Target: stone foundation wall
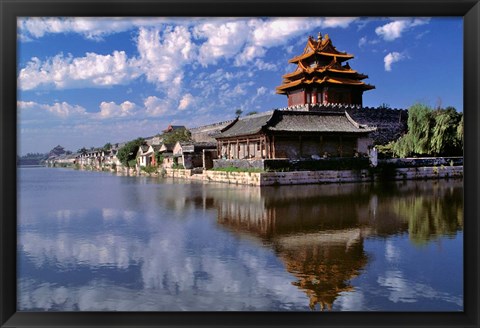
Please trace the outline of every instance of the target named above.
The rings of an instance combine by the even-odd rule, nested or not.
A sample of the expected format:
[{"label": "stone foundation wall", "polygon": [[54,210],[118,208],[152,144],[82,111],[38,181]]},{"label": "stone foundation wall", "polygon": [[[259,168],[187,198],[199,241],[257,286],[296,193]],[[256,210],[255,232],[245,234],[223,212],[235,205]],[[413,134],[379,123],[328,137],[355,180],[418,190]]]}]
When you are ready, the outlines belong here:
[{"label": "stone foundation wall", "polygon": [[211,171],[205,171],[203,174],[203,181],[219,182],[233,184],[249,185],[260,186],[261,184],[261,178],[264,173],[240,172],[233,172]]},{"label": "stone foundation wall", "polygon": [[192,170],[190,169],[176,169],[166,168],[165,171],[165,175],[166,177],[177,178],[189,179],[192,175]]},{"label": "stone foundation wall", "polygon": [[[388,165],[382,165],[376,168],[365,168],[353,170],[328,169],[313,171],[269,172],[230,172],[194,169],[175,169],[167,168],[162,171],[153,173],[137,172],[132,168],[128,169],[122,166],[117,167],[116,174],[121,175],[127,175],[134,176],[138,175],[161,176],[207,182],[217,182],[233,184],[258,186],[333,183],[404,180],[425,179],[434,179],[463,178],[463,166],[457,163],[463,163],[463,158],[437,158],[435,159],[410,159],[394,160]],[[425,163],[435,165],[431,166],[417,166]],[[79,169],[96,169],[83,166]],[[263,164],[263,160],[258,161]]]},{"label": "stone foundation wall", "polygon": [[264,161],[266,161],[262,159],[256,160],[252,159],[246,160],[224,159],[214,159],[213,162],[213,167],[216,168],[221,168],[234,167],[244,169],[253,168],[264,169]]},{"label": "stone foundation wall", "polygon": [[192,170],[167,170],[167,177],[188,179],[206,182],[216,182],[241,185],[263,186],[274,185],[287,185],[308,184],[331,183],[345,183],[358,182],[381,181],[404,180],[429,179],[463,178],[463,166],[437,166],[433,167],[423,167],[393,168],[387,171],[380,169],[344,170],[305,171],[287,172],[235,172],[213,171],[207,170],[200,174],[192,174]]}]

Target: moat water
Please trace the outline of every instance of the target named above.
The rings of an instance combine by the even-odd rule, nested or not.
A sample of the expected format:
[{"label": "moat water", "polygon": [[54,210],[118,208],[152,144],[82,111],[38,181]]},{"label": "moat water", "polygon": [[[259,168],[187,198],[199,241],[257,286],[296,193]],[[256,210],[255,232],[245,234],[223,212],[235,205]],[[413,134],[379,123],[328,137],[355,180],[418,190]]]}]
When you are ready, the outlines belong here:
[{"label": "moat water", "polygon": [[393,182],[382,184],[351,184],[257,187],[212,184],[157,178],[118,176],[110,173],[79,171],[68,169],[31,167],[18,169],[18,301],[18,311],[313,311],[323,310],[344,311],[463,311],[463,180]]}]

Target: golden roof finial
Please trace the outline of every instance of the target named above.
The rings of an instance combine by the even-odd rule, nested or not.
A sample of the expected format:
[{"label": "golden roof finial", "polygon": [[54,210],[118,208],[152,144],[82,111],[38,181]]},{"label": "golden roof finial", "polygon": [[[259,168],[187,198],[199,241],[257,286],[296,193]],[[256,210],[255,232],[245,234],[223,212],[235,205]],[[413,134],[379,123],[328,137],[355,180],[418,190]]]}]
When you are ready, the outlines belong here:
[{"label": "golden roof finial", "polygon": [[321,32],[319,32],[318,35],[318,41],[322,41],[322,37],[323,39]]}]

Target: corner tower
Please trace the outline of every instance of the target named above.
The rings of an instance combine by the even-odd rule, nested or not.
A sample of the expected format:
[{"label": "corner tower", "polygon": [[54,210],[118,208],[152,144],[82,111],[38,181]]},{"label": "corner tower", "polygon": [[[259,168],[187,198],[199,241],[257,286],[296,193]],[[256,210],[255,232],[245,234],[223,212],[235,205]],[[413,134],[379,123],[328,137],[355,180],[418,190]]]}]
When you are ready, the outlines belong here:
[{"label": "corner tower", "polygon": [[297,65],[296,71],[283,75],[283,81],[282,85],[276,88],[276,94],[286,94],[288,98],[288,106],[311,104],[326,104],[335,103],[340,104],[363,105],[362,99],[364,91],[374,89],[375,87],[362,81],[369,77],[352,69],[346,61],[353,58],[353,55],[343,52],[338,51],[333,45],[327,33],[323,38],[320,32],[316,41],[311,35],[302,54],[291,59],[290,58],[289,62]]}]

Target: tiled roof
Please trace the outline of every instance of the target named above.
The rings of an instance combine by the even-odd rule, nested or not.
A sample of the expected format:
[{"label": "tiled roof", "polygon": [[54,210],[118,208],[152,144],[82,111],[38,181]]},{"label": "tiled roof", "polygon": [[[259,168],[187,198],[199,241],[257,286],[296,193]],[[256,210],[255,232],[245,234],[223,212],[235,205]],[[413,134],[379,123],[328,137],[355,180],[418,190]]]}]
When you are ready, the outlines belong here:
[{"label": "tiled roof", "polygon": [[351,119],[346,113],[322,112],[287,112],[277,111],[276,114],[269,125],[268,130],[274,131],[297,132],[331,132],[354,133],[366,133],[375,131],[375,128],[368,127],[360,125]]},{"label": "tiled roof", "polygon": [[175,143],[164,143],[159,147],[165,149],[162,151],[168,152],[172,152],[175,145]]},{"label": "tiled roof", "polygon": [[276,110],[268,112],[244,117],[239,119],[229,127],[226,127],[218,137],[219,138],[249,135],[258,133],[262,130],[281,132],[305,132],[346,133],[367,133],[375,131],[375,128],[359,124],[344,112],[319,112],[289,111]]},{"label": "tiled roof", "polygon": [[261,113],[258,114],[248,115],[237,120],[223,129],[222,129],[220,134],[215,137],[225,137],[246,135],[255,134],[261,131],[262,127],[266,125],[271,118],[275,111],[269,111]]}]

